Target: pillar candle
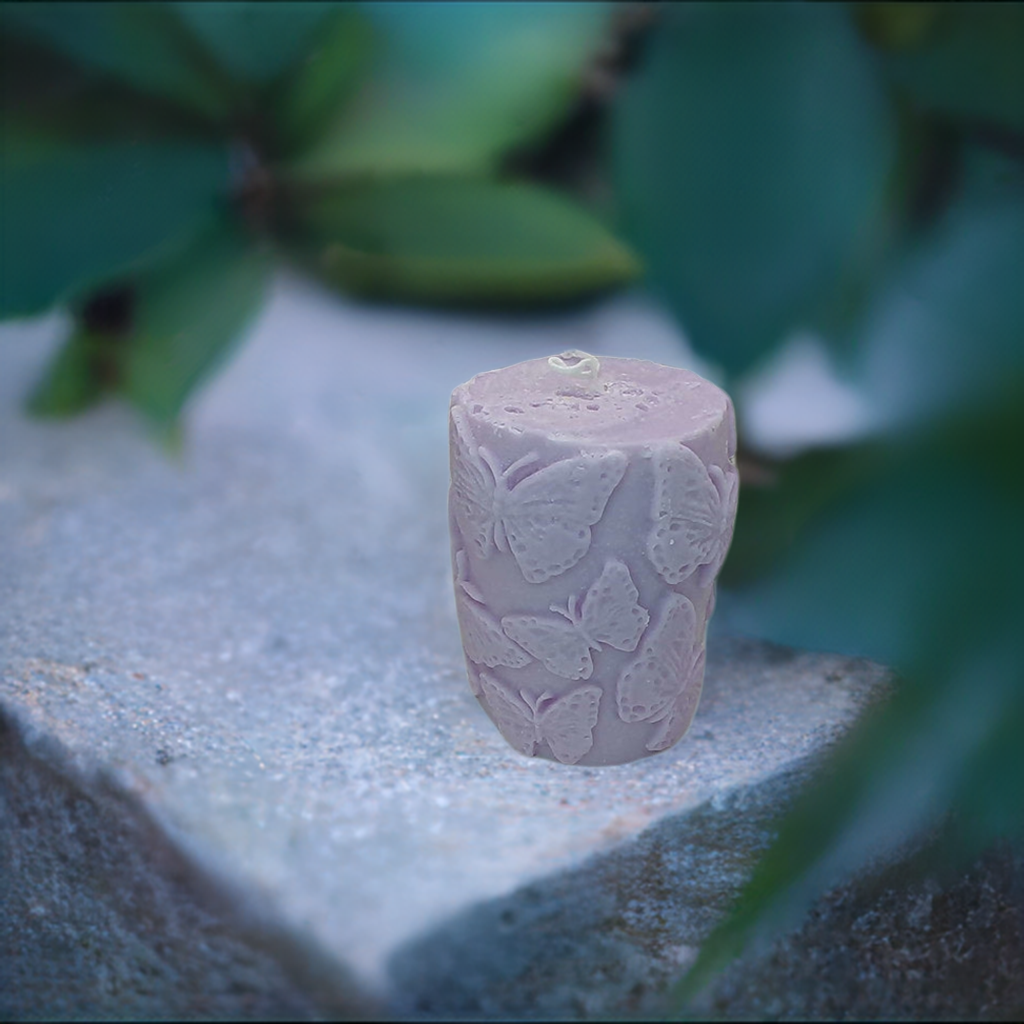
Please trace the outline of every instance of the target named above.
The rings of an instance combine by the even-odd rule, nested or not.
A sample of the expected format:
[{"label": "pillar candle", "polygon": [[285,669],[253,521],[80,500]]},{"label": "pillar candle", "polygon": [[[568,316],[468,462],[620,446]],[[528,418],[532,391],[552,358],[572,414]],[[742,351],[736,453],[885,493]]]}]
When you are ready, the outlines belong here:
[{"label": "pillar candle", "polygon": [[601,358],[575,351],[482,373],[453,390],[450,409],[450,522],[456,605],[471,689],[503,736],[519,753],[580,765],[620,765],[667,749],[683,737],[695,713],[703,683],[707,624],[713,609],[715,580],[731,540],[738,494],[732,402],[721,389],[688,370],[627,358]]}]

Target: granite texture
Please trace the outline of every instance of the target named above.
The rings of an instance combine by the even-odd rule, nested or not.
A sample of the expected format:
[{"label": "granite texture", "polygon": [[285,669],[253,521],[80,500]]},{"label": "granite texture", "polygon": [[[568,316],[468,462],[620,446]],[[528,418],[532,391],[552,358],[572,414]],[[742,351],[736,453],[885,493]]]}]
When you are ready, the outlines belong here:
[{"label": "granite texture", "polygon": [[617,768],[574,768],[519,756],[497,735],[467,688],[448,563],[446,411],[450,389],[482,369],[577,347],[605,355],[629,340],[629,354],[670,363],[682,351],[656,314],[632,298],[555,318],[492,321],[351,306],[284,278],[245,350],[194,406],[185,454],[173,460],[152,444],[129,411],[111,404],[66,424],[28,422],[17,407],[60,333],[55,321],[3,327],[0,354],[0,704],[3,715],[2,920],[7,975],[0,980],[0,1014],[13,1017],[117,1016],[121,993],[137,1016],[359,1015],[372,1005],[403,1013],[588,1016],[646,1003],[676,973],[744,876],[798,778],[885,686],[885,670],[868,663],[713,638],[702,705],[688,739],[660,756]]},{"label": "granite texture", "polygon": [[64,752],[41,735],[26,742],[11,722],[0,721],[0,1020],[318,1019],[367,1019],[382,1009],[337,962],[298,934],[289,934],[253,893],[237,893],[230,879],[216,879],[170,842],[144,806],[99,772],[88,778],[63,771]]},{"label": "granite texture", "polygon": [[965,871],[929,869],[921,863],[927,850],[907,863],[894,864],[834,889],[816,902],[800,927],[739,959],[687,1009],[693,1018],[736,1020],[880,1020],[1019,1021],[1024,1019],[1024,855],[1008,846],[996,846]]}]

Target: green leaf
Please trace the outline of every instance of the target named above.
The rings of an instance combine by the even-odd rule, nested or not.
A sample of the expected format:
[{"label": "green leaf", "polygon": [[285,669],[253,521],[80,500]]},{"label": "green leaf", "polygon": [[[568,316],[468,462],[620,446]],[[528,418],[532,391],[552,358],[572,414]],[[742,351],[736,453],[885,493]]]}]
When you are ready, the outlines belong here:
[{"label": "green leaf", "polygon": [[615,8],[612,4],[558,3],[418,4],[371,3],[363,6],[380,44],[368,76],[354,100],[329,127],[321,141],[296,163],[296,173],[312,178],[362,173],[473,172],[492,169],[507,150],[544,132],[564,113],[579,87],[585,65],[599,47]]},{"label": "green leaf", "polygon": [[370,57],[373,39],[368,20],[353,6],[339,5],[341,9],[336,11],[321,26],[314,45],[306,57],[275,89],[269,99],[277,136],[287,152],[298,152],[316,140],[333,117],[340,114],[342,105],[354,91]]},{"label": "green leaf", "polygon": [[1019,180],[1002,188],[985,183],[978,184],[979,199],[969,196],[950,209],[876,300],[860,333],[860,346],[853,364],[865,390],[892,428],[923,422],[978,401],[998,387],[1008,372],[1024,370],[1024,191]]},{"label": "green leaf", "polygon": [[[1020,343],[1024,314],[1024,195],[1013,192],[966,200],[949,211],[878,302],[861,335],[858,367],[864,391],[888,421],[872,447],[884,449],[884,476],[836,504],[836,514],[799,538],[783,571],[745,590],[736,626],[792,645],[867,655],[892,664],[908,664],[929,642],[928,626],[940,612],[936,603],[959,571],[967,574],[979,565],[979,538],[997,545],[1015,542],[1016,533],[997,534],[998,516],[987,523],[978,503],[986,488],[1018,470],[1023,432],[1017,425],[992,427],[992,437],[971,423],[987,410],[1013,405],[1014,383],[1024,377],[1024,351]],[[955,477],[980,465],[986,469],[977,487]],[[956,466],[948,460],[964,443],[959,435],[973,437],[973,445]],[[798,493],[779,493],[779,504],[801,503]],[[998,573],[999,550],[992,551],[987,566]],[[919,446],[911,458],[904,450],[912,441]],[[991,464],[992,453],[1000,453],[1001,463]],[[823,479],[809,485],[828,488]]]},{"label": "green leaf", "polygon": [[102,2],[80,3],[55,2],[51,3],[3,3],[0,7],[3,29],[48,46],[85,66],[113,77],[143,92],[182,104],[218,121],[229,115],[233,101],[229,85],[170,6],[163,3],[122,3]]},{"label": "green leaf", "polygon": [[51,140],[29,139],[8,129],[0,155],[0,187],[4,200],[0,207],[0,317],[31,314],[119,275],[174,248],[208,214],[227,188],[228,156],[224,148],[192,144],[126,143],[72,147]]},{"label": "green leaf", "polygon": [[291,0],[287,2],[178,2],[171,4],[176,12],[228,72],[242,80],[262,84],[271,82],[294,64],[313,43],[315,33],[323,20],[334,13],[339,5],[334,3]]},{"label": "green leaf", "polygon": [[34,415],[43,417],[64,418],[80,413],[100,401],[109,389],[97,366],[108,364],[116,355],[111,340],[79,329],[74,332],[55,357],[27,403],[28,411]]},{"label": "green leaf", "polygon": [[[737,593],[731,619],[736,629],[796,647],[870,657],[889,665],[907,666],[932,638],[931,624],[949,612],[945,602],[960,601],[960,578],[976,570],[978,531],[989,532],[1004,521],[992,505],[991,482],[935,453],[898,461],[891,452],[883,474],[836,502],[806,528],[778,571]],[[996,516],[986,528],[986,516]]]},{"label": "green leaf", "polygon": [[751,943],[766,940],[773,932],[794,926],[816,896],[880,857],[892,856],[952,813],[952,820],[931,856],[965,865],[1000,839],[1021,839],[1024,831],[1024,746],[1019,741],[1024,722],[1024,689],[1021,685],[1021,648],[1017,624],[975,657],[935,673],[905,680],[888,706],[866,717],[838,748],[825,771],[789,812],[772,847],[756,867],[733,913],[707,937],[693,966],[669,996],[670,1016],[676,1019],[690,1000]]},{"label": "green leaf", "polygon": [[949,815],[953,818],[935,852],[946,860],[969,861],[999,838],[1024,836],[1024,637],[1019,629],[1024,616],[1024,468],[1020,447],[1024,432],[1024,375],[1019,374],[985,405],[914,440],[891,446],[884,466],[854,501],[845,495],[809,529],[798,554],[779,572],[744,593],[733,626],[801,646],[871,655],[907,670],[890,700],[864,717],[783,821],[776,841],[756,868],[733,913],[714,930],[672,998],[676,1012],[750,942],[794,923],[814,897],[871,863],[899,852]]},{"label": "green leaf", "polygon": [[907,3],[903,2],[871,2],[858,5],[855,12],[863,34],[877,45],[895,50],[918,45],[934,24],[939,5],[930,2]]},{"label": "green leaf", "polygon": [[[801,526],[784,565],[724,600],[734,629],[796,646],[870,656],[905,673],[891,700],[861,721],[783,822],[776,842],[756,869],[733,914],[712,933],[674,998],[677,1010],[752,940],[793,922],[815,896],[880,858],[894,856],[951,815],[935,854],[951,861],[971,859],[1000,837],[1024,838],[1024,635],[1019,627],[1024,618],[1024,367],[1019,346],[1021,314],[1020,194],[987,187],[945,217],[899,284],[900,306],[888,296],[866,344],[877,353],[908,344],[901,356],[908,374],[892,399],[905,404],[921,388],[929,415],[896,416],[892,430],[874,441],[877,460],[852,490],[812,481],[795,471],[796,495],[776,492],[778,502],[795,501]],[[818,508],[800,519],[805,490]],[[974,360],[983,367],[982,377],[970,370]]]},{"label": "green leaf", "polygon": [[861,6],[858,11],[865,33],[885,52],[885,67],[892,79],[925,110],[960,120],[984,123],[1018,132],[1024,131],[1024,8],[1020,3],[973,3],[969,4],[882,4]]},{"label": "green leaf", "polygon": [[270,253],[263,247],[255,245],[230,223],[218,221],[177,257],[153,269],[136,283],[133,322],[126,338],[120,391],[156,426],[165,430],[173,426],[188,397],[222,362],[261,307],[271,265]]},{"label": "green leaf", "polygon": [[84,67],[44,46],[6,32],[0,32],[0,124],[4,132],[43,134],[66,141],[109,141],[113,139],[135,142],[171,137],[216,140],[221,134],[211,122],[187,109],[154,96],[140,93],[114,78]]},{"label": "green leaf", "polygon": [[653,283],[666,295],[697,348],[733,372],[745,370],[790,328],[810,318],[838,287],[849,268],[862,261],[861,250],[876,244],[879,218],[887,218],[896,152],[895,123],[870,55],[842,7],[830,5],[667,5],[643,67],[621,92],[613,112],[613,150],[623,214],[632,240],[648,259]]},{"label": "green leaf", "polygon": [[832,447],[812,451],[782,462],[755,462],[743,454],[739,463],[743,486],[733,538],[720,580],[724,587],[743,586],[781,564],[800,539],[808,525],[838,502],[857,493],[859,487],[874,476],[886,459],[884,448],[875,442],[847,447]]},{"label": "green leaf", "polygon": [[366,295],[424,301],[521,302],[562,299],[624,282],[637,274],[634,257],[586,212],[551,192],[530,185],[471,178],[426,177],[373,180],[321,192],[299,207],[298,249],[321,273],[347,290]]}]

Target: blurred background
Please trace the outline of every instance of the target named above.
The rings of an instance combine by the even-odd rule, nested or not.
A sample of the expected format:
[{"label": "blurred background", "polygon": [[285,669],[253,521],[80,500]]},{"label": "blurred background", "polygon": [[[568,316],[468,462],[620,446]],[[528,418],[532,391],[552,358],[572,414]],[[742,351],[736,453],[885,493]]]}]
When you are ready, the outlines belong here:
[{"label": "blurred background", "polygon": [[[3,79],[0,220],[0,317],[13,321],[61,310],[63,342],[23,403],[31,416],[72,418],[102,400],[129,402],[160,443],[180,447],[190,400],[244,340],[282,269],[363,302],[390,307],[468,309],[504,321],[540,313],[578,316],[616,291],[646,295],[676,321],[677,358],[727,387],[738,402],[742,498],[715,628],[809,648],[877,658],[899,672],[894,697],[865,718],[790,814],[735,913],[705,946],[680,999],[755,933],[849,871],[921,837],[941,864],[958,864],[1024,831],[1024,5],[1014,4],[369,4],[299,3],[0,4],[0,63]],[[651,354],[626,331],[611,347],[621,356]]]}]

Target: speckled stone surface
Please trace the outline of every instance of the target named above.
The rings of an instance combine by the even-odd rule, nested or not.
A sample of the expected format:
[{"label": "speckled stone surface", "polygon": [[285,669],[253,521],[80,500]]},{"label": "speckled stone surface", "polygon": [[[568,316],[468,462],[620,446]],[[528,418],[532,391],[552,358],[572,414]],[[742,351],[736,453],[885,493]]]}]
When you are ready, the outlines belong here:
[{"label": "speckled stone surface", "polygon": [[[575,347],[669,362],[680,359],[671,330],[649,309],[628,298],[585,313],[503,322],[348,306],[285,278],[246,348],[195,405],[184,456],[172,460],[152,444],[127,409],[107,405],[67,424],[28,422],[17,407],[55,342],[53,323],[5,326],[0,341],[0,698],[13,737],[0,751],[13,764],[23,743],[43,775],[51,769],[95,804],[101,846],[105,812],[118,836],[138,817],[190,866],[188,876],[221,893],[225,919],[271,921],[276,939],[259,947],[292,964],[307,959],[351,968],[361,987],[402,1013],[587,1016],[626,1005],[637,984],[655,990],[732,897],[795,780],[884,684],[885,671],[867,663],[712,638],[703,702],[688,738],[663,755],[616,768],[573,768],[520,756],[499,737],[468,690],[452,594],[446,518],[448,394],[478,371]],[[252,997],[250,1016],[300,1004],[294,986],[314,999],[300,969],[282,968],[289,979],[278,992]],[[9,936],[37,904],[49,915],[46,893],[19,890],[8,878],[2,905]],[[24,784],[3,828],[43,821]],[[139,877],[167,860],[124,857],[125,873]],[[106,805],[96,794],[97,779],[121,801]],[[31,980],[31,955],[22,951],[22,985]],[[194,1012],[232,1015],[229,1003]]]}]

